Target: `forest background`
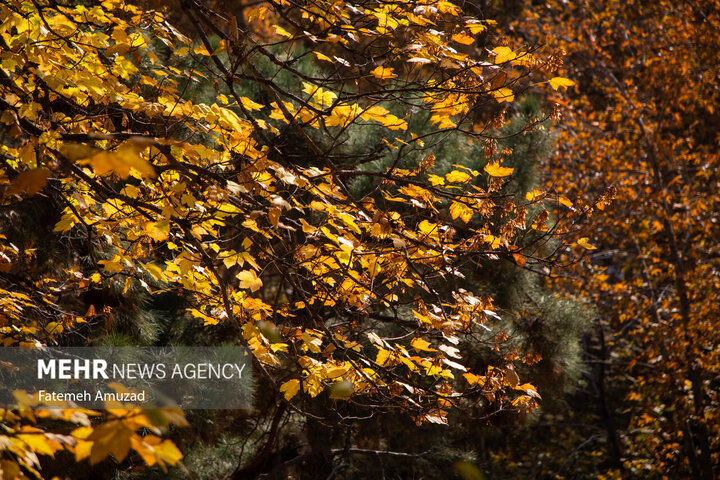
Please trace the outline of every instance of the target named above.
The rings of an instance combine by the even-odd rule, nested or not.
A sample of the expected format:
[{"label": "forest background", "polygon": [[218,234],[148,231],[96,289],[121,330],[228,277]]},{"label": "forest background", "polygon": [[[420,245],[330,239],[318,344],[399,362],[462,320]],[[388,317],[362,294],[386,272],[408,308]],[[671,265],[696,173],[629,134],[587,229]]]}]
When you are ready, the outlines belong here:
[{"label": "forest background", "polygon": [[1,174],[0,329],[4,345],[213,345],[227,342],[246,346],[254,353],[255,397],[252,411],[38,410],[34,399],[18,395],[20,408],[4,410],[0,440],[2,478],[579,478],[718,478],[720,459],[718,297],[720,289],[718,133],[720,6],[717,2],[624,1],[396,2],[294,1],[248,2],[72,2],[3,0],[0,33]]}]

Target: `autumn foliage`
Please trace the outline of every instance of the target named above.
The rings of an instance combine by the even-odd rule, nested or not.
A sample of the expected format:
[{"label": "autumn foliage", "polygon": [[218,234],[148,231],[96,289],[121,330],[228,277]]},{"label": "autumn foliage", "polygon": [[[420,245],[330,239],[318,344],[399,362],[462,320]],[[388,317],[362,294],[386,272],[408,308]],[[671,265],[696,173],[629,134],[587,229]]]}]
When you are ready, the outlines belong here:
[{"label": "autumn foliage", "polygon": [[[0,91],[2,153],[2,338],[5,346],[100,342],[113,329],[125,295],[172,296],[182,304],[181,315],[251,349],[264,382],[285,402],[302,411],[320,394],[364,408],[397,408],[417,422],[447,423],[448,411],[479,405],[488,410],[531,410],[539,398],[534,385],[520,381],[512,366],[524,353],[501,347],[507,337],[494,327],[499,317],[489,296],[468,290],[464,279],[489,258],[537,268],[551,259],[539,244],[554,232],[542,204],[555,198],[540,191],[518,201],[501,190],[513,167],[502,164],[509,151],[497,151],[495,137],[516,94],[534,85],[557,89],[573,82],[553,75],[558,62],[524,51],[486,43],[498,37],[492,20],[472,17],[453,2],[404,3],[276,2],[253,4],[235,14],[190,1],[181,2],[183,32],[172,26],[162,12],[110,0],[95,5],[9,1],[2,4]],[[30,410],[6,411],[8,452],[2,471],[32,474],[41,469],[36,455],[56,455],[63,449],[94,465],[110,454],[121,462],[132,448],[146,464],[175,465],[182,455],[171,442],[155,436],[171,424],[186,425],[181,414],[109,409],[105,412],[62,410],[61,419],[80,426],[57,434]],[[443,170],[434,168],[438,146],[449,139],[464,146],[478,145],[485,155]],[[491,364],[465,365],[462,349],[469,342],[504,352]],[[201,101],[191,95],[200,84],[213,85],[212,97]],[[252,463],[236,477],[258,472]]]},{"label": "autumn foliage", "polygon": [[[720,43],[720,5],[715,2],[626,1],[466,2],[283,0],[264,2],[84,2],[4,0],[0,6],[0,336],[3,346],[99,345],[126,342],[243,345],[252,352],[257,396],[253,412],[210,415],[172,410],[39,408],[37,398],[17,391],[17,405],[3,409],[0,468],[4,478],[105,474],[115,468],[137,473],[176,470],[192,443],[214,442],[235,429],[246,437],[222,475],[232,478],[281,477],[292,469],[305,478],[331,478],[351,466],[352,455],[421,461],[424,453],[389,452],[390,444],[411,443],[411,432],[447,432],[420,440],[462,478],[481,478],[476,463],[499,478],[716,478],[720,454],[718,311],[719,273],[717,54]],[[573,381],[576,388],[567,398],[551,384]],[[584,359],[585,380],[567,372]],[[534,428],[550,428],[552,440],[538,439]],[[502,425],[499,441],[481,428]],[[363,436],[365,425],[380,425],[383,431]]]},{"label": "autumn foliage", "polygon": [[606,431],[603,443],[593,441],[577,462],[603,472],[604,478],[717,478],[720,457],[718,403],[718,292],[718,168],[718,73],[715,59],[720,41],[720,6],[717,2],[551,1],[540,7],[527,3],[512,28],[530,42],[539,42],[567,51],[563,71],[578,84],[559,126],[558,151],[548,166],[548,183],[572,199],[578,197],[590,204],[609,187],[616,191],[615,200],[602,214],[593,218],[583,233],[595,247],[577,271],[580,276],[566,287],[589,297],[597,308],[594,350],[601,365],[590,368],[599,374],[598,425]]}]

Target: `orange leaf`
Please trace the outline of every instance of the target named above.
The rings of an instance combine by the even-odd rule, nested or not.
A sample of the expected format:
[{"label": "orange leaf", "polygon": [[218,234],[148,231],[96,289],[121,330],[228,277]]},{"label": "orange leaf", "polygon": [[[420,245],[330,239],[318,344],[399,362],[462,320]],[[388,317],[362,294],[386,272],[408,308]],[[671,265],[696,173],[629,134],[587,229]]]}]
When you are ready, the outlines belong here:
[{"label": "orange leaf", "polygon": [[456,42],[464,45],[468,45],[472,44],[476,40],[470,36],[464,33],[460,33],[452,35],[451,39]]},{"label": "orange leaf", "polygon": [[50,170],[44,167],[36,168],[20,173],[13,181],[10,187],[7,191],[7,195],[16,195],[24,193],[31,195],[35,194],[44,188],[47,183],[47,179],[50,175]]}]

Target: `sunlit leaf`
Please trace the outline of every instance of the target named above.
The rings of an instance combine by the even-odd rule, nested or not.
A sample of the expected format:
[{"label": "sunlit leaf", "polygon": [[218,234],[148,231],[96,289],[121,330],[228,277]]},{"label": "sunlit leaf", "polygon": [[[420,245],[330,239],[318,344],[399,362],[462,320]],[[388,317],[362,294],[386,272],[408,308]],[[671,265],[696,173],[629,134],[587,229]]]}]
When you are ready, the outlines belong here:
[{"label": "sunlit leaf", "polygon": [[588,250],[593,250],[598,248],[594,246],[589,243],[589,239],[587,237],[583,237],[577,240],[577,244],[584,248]]},{"label": "sunlit leaf", "polygon": [[507,47],[496,47],[493,51],[495,54],[495,63],[498,64],[504,63],[512,60],[516,58],[516,53],[511,49]]},{"label": "sunlit leaf", "polygon": [[465,45],[469,45],[475,42],[474,38],[463,33],[459,33],[457,34],[452,35],[451,39],[456,42]]},{"label": "sunlit leaf", "polygon": [[250,289],[251,292],[255,292],[261,288],[263,284],[261,279],[257,277],[257,273],[253,270],[244,270],[239,272],[236,276],[240,282],[240,288],[246,289]]},{"label": "sunlit leaf", "polygon": [[549,80],[550,86],[555,90],[563,90],[570,86],[574,86],[575,82],[569,79],[562,77],[555,77]]},{"label": "sunlit leaf", "polygon": [[415,337],[411,342],[411,346],[418,351],[433,352],[438,350],[430,347],[431,343],[419,337]]},{"label": "sunlit leaf", "polygon": [[387,67],[379,66],[371,71],[372,75],[379,79],[383,79],[394,78],[398,76],[393,73],[393,68]]},{"label": "sunlit leaf", "polygon": [[280,392],[284,393],[284,398],[288,401],[292,399],[300,390],[300,383],[298,379],[293,379],[286,382],[280,386]]},{"label": "sunlit leaf", "polygon": [[507,167],[502,167],[497,164],[489,164],[484,167],[484,171],[488,173],[491,177],[503,177],[508,176],[512,174],[515,168]]}]

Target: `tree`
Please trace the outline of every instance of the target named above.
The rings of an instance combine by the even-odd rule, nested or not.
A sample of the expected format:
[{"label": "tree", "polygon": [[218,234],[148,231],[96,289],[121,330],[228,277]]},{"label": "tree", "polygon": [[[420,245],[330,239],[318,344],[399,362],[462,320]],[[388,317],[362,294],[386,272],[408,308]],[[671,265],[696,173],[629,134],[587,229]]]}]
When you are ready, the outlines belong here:
[{"label": "tree", "polygon": [[584,234],[597,249],[589,252],[577,282],[566,284],[573,292],[583,292],[597,307],[599,316],[589,353],[593,353],[597,410],[590,416],[607,434],[583,438],[576,442],[587,446],[583,462],[607,477],[638,478],[716,478],[720,451],[718,436],[718,364],[717,306],[718,268],[715,240],[718,236],[717,199],[717,92],[713,59],[720,40],[717,2],[546,2],[541,9],[526,1],[512,28],[528,41],[540,41],[567,51],[566,73],[579,83],[566,112],[555,158],[548,166],[548,177],[560,192],[592,202],[609,186],[617,190],[616,199]]},{"label": "tree", "polygon": [[[2,313],[4,344],[38,345],[70,342],[79,333],[97,343],[106,334],[119,307],[109,300],[140,289],[152,297],[171,291],[188,315],[222,337],[234,339],[251,349],[262,381],[283,399],[275,409],[265,446],[233,475],[241,479],[264,471],[279,426],[288,409],[306,415],[312,450],[307,459],[311,474],[330,473],[330,439],[316,413],[327,410],[342,422],[368,411],[400,410],[418,423],[446,423],[449,410],[480,406],[486,412],[532,410],[539,397],[532,384],[519,381],[513,365],[524,357],[515,349],[500,349],[506,341],[491,297],[468,291],[466,279],[490,260],[503,260],[531,269],[553,262],[553,251],[539,247],[555,233],[541,202],[558,197],[540,190],[518,198],[502,190],[514,168],[503,164],[511,150],[497,151],[494,133],[505,121],[515,93],[545,81],[557,66],[557,57],[545,59],[529,50],[490,45],[494,21],[471,17],[455,3],[283,1],[244,5],[236,16],[189,0],[180,3],[196,42],[172,26],[161,12],[111,0],[92,6],[40,1],[3,3],[1,100],[3,209]],[[134,430],[185,423],[177,413],[159,420],[109,411],[105,423],[71,433],[48,451],[53,432],[39,429],[45,446],[8,434],[17,447],[7,468],[34,472],[39,464],[26,461],[33,453],[51,454],[63,447],[95,464],[111,453],[120,462],[132,447],[146,463],[177,463],[181,454],[169,441],[141,444]],[[433,170],[439,146],[449,140],[485,150],[484,156],[440,172]],[[465,365],[462,349],[470,344],[506,352],[487,363]],[[202,80],[212,82],[215,92],[203,101],[191,100]],[[554,89],[573,82],[556,76],[549,81]],[[108,437],[128,439],[107,445]]]}]

